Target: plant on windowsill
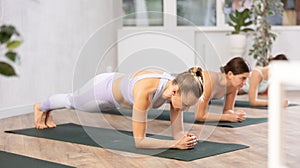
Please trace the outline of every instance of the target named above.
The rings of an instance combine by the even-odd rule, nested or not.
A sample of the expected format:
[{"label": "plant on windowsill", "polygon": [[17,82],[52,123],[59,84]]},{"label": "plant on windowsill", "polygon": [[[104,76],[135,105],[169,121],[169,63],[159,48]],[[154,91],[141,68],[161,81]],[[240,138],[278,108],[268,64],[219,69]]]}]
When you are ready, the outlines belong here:
[{"label": "plant on windowsill", "polygon": [[250,14],[250,10],[246,8],[247,9],[241,10],[243,11],[236,10],[229,14],[230,21],[228,22],[229,26],[233,27],[235,29],[231,33],[229,41],[230,45],[231,51],[232,56],[243,56],[245,53],[247,45],[247,32],[253,31],[253,29],[248,27],[252,25],[251,15]]},{"label": "plant on windowsill", "polygon": [[0,28],[0,58],[1,56],[0,65],[0,75],[6,76],[9,77],[13,76],[17,76],[17,75],[13,66],[12,65],[16,64],[19,59],[18,53],[14,51],[14,50],[21,45],[22,41],[20,39],[20,35],[17,31],[14,26],[10,25],[1,25]]},{"label": "plant on windowsill", "polygon": [[272,16],[276,13],[275,12],[282,14],[284,9],[283,6],[282,0],[253,0],[253,5],[251,9],[251,11],[254,21],[253,19],[254,26],[255,24],[254,41],[252,47],[249,51],[249,56],[253,56],[253,58],[257,60],[256,64],[260,66],[264,66],[268,65],[268,57],[270,56],[273,43],[276,39],[277,35],[273,32],[271,30],[271,25],[272,24],[268,23],[267,17]]}]

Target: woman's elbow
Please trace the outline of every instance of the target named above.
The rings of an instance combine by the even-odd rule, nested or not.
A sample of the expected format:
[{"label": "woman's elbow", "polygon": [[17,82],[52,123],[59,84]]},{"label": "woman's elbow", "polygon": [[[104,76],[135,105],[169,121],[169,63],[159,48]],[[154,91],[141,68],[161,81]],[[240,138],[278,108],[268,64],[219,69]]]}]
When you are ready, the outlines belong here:
[{"label": "woman's elbow", "polygon": [[197,121],[204,122],[206,119],[206,115],[195,115],[195,120]]},{"label": "woman's elbow", "polygon": [[255,101],[251,101],[251,99],[249,102],[251,106],[255,106],[256,105]]},{"label": "woman's elbow", "polygon": [[249,102],[251,106],[256,106],[257,105],[257,101],[252,99],[250,99]]},{"label": "woman's elbow", "polygon": [[142,142],[142,138],[136,138],[134,139],[135,145],[135,147],[138,148],[143,148]]},{"label": "woman's elbow", "polygon": [[141,144],[142,143],[135,143],[135,147],[138,148],[143,148]]}]

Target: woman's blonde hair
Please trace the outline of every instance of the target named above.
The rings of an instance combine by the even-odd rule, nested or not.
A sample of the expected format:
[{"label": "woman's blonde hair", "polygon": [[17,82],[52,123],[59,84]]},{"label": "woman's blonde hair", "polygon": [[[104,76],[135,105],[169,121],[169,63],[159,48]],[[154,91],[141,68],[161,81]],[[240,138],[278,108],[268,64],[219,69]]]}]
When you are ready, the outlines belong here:
[{"label": "woman's blonde hair", "polygon": [[191,92],[198,98],[200,98],[203,93],[203,79],[202,68],[198,67],[193,67],[188,70],[188,71],[178,74],[172,83],[174,84],[178,84],[181,94],[186,94],[190,92]]}]

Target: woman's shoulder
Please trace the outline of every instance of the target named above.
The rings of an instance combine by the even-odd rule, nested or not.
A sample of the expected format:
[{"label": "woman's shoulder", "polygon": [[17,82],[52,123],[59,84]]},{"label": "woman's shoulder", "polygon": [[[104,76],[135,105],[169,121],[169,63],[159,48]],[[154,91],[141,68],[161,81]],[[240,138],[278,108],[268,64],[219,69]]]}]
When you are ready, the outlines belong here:
[{"label": "woman's shoulder", "polygon": [[203,75],[204,79],[203,78],[204,89],[204,93],[210,95],[208,96],[209,98],[212,93],[213,89],[218,82],[219,78],[219,73],[212,71],[203,71]]},{"label": "woman's shoulder", "polygon": [[255,66],[252,70],[251,73],[256,72],[261,72],[263,68],[264,67],[259,66]]},{"label": "woman's shoulder", "polygon": [[265,79],[266,75],[267,72],[264,70],[264,67],[255,67],[252,71],[250,76],[248,80],[249,82],[250,83],[254,83],[252,82],[256,83],[259,83],[263,80]]},{"label": "woman's shoulder", "polygon": [[264,67],[259,66],[255,67],[252,71],[252,74],[257,74],[261,76],[262,77],[267,76],[268,72],[268,67],[266,66]]},{"label": "woman's shoulder", "polygon": [[214,83],[218,81],[220,73],[212,71],[203,71],[204,79],[204,81],[211,83]]}]

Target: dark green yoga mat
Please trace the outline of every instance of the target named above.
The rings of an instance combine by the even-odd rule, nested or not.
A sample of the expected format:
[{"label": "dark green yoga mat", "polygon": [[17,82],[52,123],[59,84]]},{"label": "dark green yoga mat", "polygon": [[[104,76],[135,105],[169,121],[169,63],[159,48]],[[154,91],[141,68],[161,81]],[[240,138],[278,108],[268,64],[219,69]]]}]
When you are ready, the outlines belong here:
[{"label": "dark green yoga mat", "polygon": [[[38,130],[34,128],[24,129],[20,130],[4,131],[8,133],[13,133],[56,140],[98,147],[108,148],[116,150],[129,152],[148,155],[152,155],[158,157],[168,158],[186,161],[189,161],[202,158],[220,154],[237,150],[246,148],[250,147],[243,145],[239,144],[219,143],[218,142],[200,141],[194,149],[187,150],[169,149],[137,149],[134,144],[134,141],[132,136],[132,132],[116,130],[100,128],[84,126],[83,126],[70,123],[66,124],[58,125],[57,127],[52,129]],[[148,137],[156,138],[161,139],[171,139],[171,137],[151,134],[147,134]],[[96,140],[97,142],[93,141]]]},{"label": "dark green yoga mat", "polygon": [[3,151],[0,151],[0,167],[3,168],[73,168],[73,167],[65,165],[47,161],[29,157],[11,153]]},{"label": "dark green yoga mat", "polygon": [[[235,103],[235,107],[245,107],[249,108],[264,109],[268,109],[268,106],[254,106],[250,105],[250,102],[248,101],[236,100]],[[210,103],[212,105],[222,105],[224,104],[224,100],[220,99],[213,99],[215,100],[211,100]],[[299,106],[299,104],[289,104],[288,106],[290,107],[295,106]]]},{"label": "dark green yoga mat", "polygon": [[[195,121],[194,112],[183,112],[183,118],[184,122],[189,123],[203,124],[208,125],[212,125],[222,127],[226,127],[233,128],[245,126],[267,122],[267,118],[246,118],[246,120],[242,122],[239,122],[235,123],[222,121],[218,122],[203,122]],[[153,109],[148,111],[148,118],[152,119],[165,120],[170,120],[170,111],[168,110],[153,110]],[[132,110],[126,109],[114,109],[116,110],[105,111],[101,112],[104,113],[118,115],[131,116],[132,114]]]}]

